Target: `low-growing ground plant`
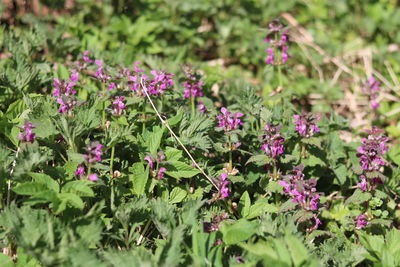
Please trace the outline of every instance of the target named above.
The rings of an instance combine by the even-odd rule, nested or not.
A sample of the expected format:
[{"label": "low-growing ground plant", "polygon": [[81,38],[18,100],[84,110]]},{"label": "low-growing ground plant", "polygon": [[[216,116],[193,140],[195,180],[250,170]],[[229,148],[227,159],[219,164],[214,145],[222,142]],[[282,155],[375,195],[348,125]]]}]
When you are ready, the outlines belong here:
[{"label": "low-growing ground plant", "polygon": [[285,27],[280,19],[271,20],[267,27],[265,38],[253,41],[262,43],[265,49],[263,66],[271,71],[271,92],[245,82],[245,77],[218,78],[217,70],[194,63],[180,64],[151,58],[115,60],[102,51],[79,45],[60,63],[40,59],[42,42],[35,30],[18,40],[13,29],[4,29],[3,48],[9,53],[0,82],[0,86],[7,94],[1,97],[0,142],[0,186],[1,200],[0,227],[0,266],[310,266],[400,266],[399,193],[398,143],[384,130],[386,126],[378,112],[385,78],[372,73],[360,82],[370,115],[363,129],[355,128],[353,121],[333,109],[316,111],[289,88],[295,87],[290,63],[298,59],[292,51],[303,44],[292,39],[291,27]]}]

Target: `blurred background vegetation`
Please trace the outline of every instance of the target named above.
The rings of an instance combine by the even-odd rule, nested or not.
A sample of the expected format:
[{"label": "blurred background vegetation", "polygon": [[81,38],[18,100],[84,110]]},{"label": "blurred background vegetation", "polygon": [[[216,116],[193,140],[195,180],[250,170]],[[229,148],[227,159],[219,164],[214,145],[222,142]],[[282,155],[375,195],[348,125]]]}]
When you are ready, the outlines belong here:
[{"label": "blurred background vegetation", "polygon": [[[159,67],[175,73],[180,72],[179,65],[190,62],[203,71],[208,88],[223,94],[231,90],[229,84],[240,83],[236,88],[247,86],[256,87],[263,96],[267,105],[273,105],[281,98],[289,97],[303,109],[318,112],[329,112],[333,110],[350,120],[352,128],[362,131],[373,123],[385,128],[394,139],[400,136],[400,83],[397,78],[400,71],[400,56],[398,44],[400,40],[400,8],[397,0],[368,1],[352,0],[322,1],[318,0],[295,0],[291,1],[269,0],[218,1],[208,0],[145,0],[139,1],[117,0],[67,0],[63,1],[35,0],[28,1],[16,0],[5,0],[0,4],[1,20],[0,43],[0,68],[5,71],[0,76],[1,110],[5,110],[8,105],[25,93],[49,93],[51,80],[55,72],[59,71],[80,53],[87,49],[111,64],[130,64],[139,59],[151,67]],[[274,68],[265,64],[265,45],[263,41],[268,23],[277,17],[289,28],[291,41],[289,63],[283,70],[284,76],[283,87],[279,89]],[[381,106],[373,117],[366,97],[362,93],[362,84],[373,74],[384,84],[379,100]]]}]

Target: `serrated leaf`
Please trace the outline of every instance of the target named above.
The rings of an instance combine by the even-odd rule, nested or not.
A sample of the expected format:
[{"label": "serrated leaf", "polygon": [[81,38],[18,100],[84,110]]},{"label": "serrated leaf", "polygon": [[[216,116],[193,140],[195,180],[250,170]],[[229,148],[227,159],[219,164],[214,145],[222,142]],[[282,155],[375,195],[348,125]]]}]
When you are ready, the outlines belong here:
[{"label": "serrated leaf", "polygon": [[169,202],[172,203],[179,203],[183,201],[186,198],[187,194],[186,190],[183,189],[179,187],[176,187],[170,192],[169,197]]},{"label": "serrated leaf", "polygon": [[246,190],[242,195],[240,199],[238,208],[240,213],[242,217],[247,217],[250,212],[251,202],[251,200],[248,192]]},{"label": "serrated leaf", "polygon": [[301,211],[296,212],[293,217],[295,221],[302,222],[306,221],[312,218],[313,216],[314,218],[314,214],[312,212],[303,210],[299,210]]},{"label": "serrated leaf", "polygon": [[271,158],[266,155],[254,155],[250,157],[246,163],[246,165],[253,162],[258,164],[260,165],[264,165],[271,162],[272,160]]},{"label": "serrated leaf", "polygon": [[155,132],[150,133],[148,137],[147,138],[147,144],[146,144],[148,149],[151,154],[157,154],[158,150],[160,146],[162,137],[164,132],[164,128],[159,128],[155,130]]},{"label": "serrated leaf", "polygon": [[301,266],[303,263],[307,261],[308,256],[308,252],[306,248],[300,240],[299,240],[294,236],[290,234],[286,234],[285,236],[285,240],[291,254],[292,260],[294,264],[294,266]]},{"label": "serrated leaf", "polygon": [[343,185],[346,181],[347,175],[347,169],[345,165],[344,164],[340,164],[339,166],[334,169],[333,170],[339,183],[339,184]]},{"label": "serrated leaf", "polygon": [[181,178],[190,178],[200,173],[197,169],[185,163],[178,161],[169,161],[170,165],[167,166],[167,170],[165,173],[170,176],[178,179]]},{"label": "serrated leaf", "polygon": [[355,203],[356,204],[360,204],[369,200],[372,196],[369,192],[364,192],[359,189],[356,189],[353,194],[353,195],[348,198],[345,202],[345,204]]},{"label": "serrated leaf", "polygon": [[48,191],[49,190],[46,184],[35,182],[28,182],[20,184],[13,188],[13,191],[18,194],[23,195],[32,195],[46,191]]},{"label": "serrated leaf", "polygon": [[149,168],[147,165],[146,170],[143,164],[144,163],[138,162],[133,164],[131,168],[129,168],[130,172],[132,172],[133,173],[129,175],[129,179],[132,181],[133,185],[133,191],[136,195],[140,196],[144,194],[146,185],[149,177]]},{"label": "serrated leaf", "polygon": [[181,159],[182,157],[182,151],[178,149],[171,147],[167,147],[165,153],[165,154],[167,161],[177,161]]},{"label": "serrated leaf", "polygon": [[282,204],[279,210],[279,212],[286,212],[290,210],[293,210],[297,205],[297,204],[295,201],[294,203],[292,199],[290,199],[288,200]]},{"label": "serrated leaf", "polygon": [[95,196],[93,190],[88,186],[92,183],[90,181],[80,180],[77,181],[72,181],[67,183],[63,186],[62,191],[64,193],[72,193],[77,195],[81,197],[91,197]]},{"label": "serrated leaf", "polygon": [[229,223],[225,222],[221,225],[220,229],[223,235],[223,239],[225,243],[229,245],[238,243],[246,240],[256,233],[257,229],[257,224],[254,222],[247,221],[246,219],[241,219],[237,221],[236,221],[232,224],[227,224]]},{"label": "serrated leaf", "polygon": [[75,194],[69,193],[60,193],[58,196],[61,201],[61,202],[65,202],[70,204],[72,206],[79,209],[83,209],[84,207],[84,203],[80,197]]},{"label": "serrated leaf", "polygon": [[55,192],[59,192],[59,184],[46,174],[42,173],[37,173],[29,172],[28,175],[32,177],[35,182],[41,183],[46,185],[48,189],[49,189]]}]

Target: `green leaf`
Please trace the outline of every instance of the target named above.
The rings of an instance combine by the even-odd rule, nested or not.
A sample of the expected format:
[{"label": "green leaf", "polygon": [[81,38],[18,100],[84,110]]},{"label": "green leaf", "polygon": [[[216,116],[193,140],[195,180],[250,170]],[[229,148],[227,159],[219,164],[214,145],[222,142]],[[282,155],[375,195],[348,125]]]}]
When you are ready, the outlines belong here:
[{"label": "green leaf", "polygon": [[178,149],[171,147],[167,147],[165,153],[165,154],[167,161],[177,161],[182,158],[182,151]]},{"label": "green leaf", "polygon": [[164,132],[164,128],[159,128],[154,132],[150,133],[148,137],[147,138],[147,147],[150,153],[156,155],[160,146],[162,137]]},{"label": "green leaf", "polygon": [[246,217],[248,216],[250,212],[251,200],[248,192],[246,190],[242,195],[240,199],[238,208],[240,213],[242,217]]},{"label": "green leaf", "polygon": [[84,207],[84,203],[80,197],[75,194],[69,193],[60,193],[59,195],[59,199],[63,202],[69,203],[72,206],[79,209],[83,209]]},{"label": "green leaf", "polygon": [[197,169],[185,163],[178,161],[169,161],[170,165],[167,166],[167,170],[165,173],[170,176],[178,179],[181,178],[190,178],[200,173]]},{"label": "green leaf", "polygon": [[355,203],[356,204],[360,204],[369,200],[372,196],[369,192],[363,192],[362,190],[358,189],[356,189],[353,194],[353,195],[348,198],[345,202],[345,204]]},{"label": "green leaf", "polygon": [[133,191],[136,195],[140,196],[144,194],[146,185],[149,177],[149,167],[147,166],[145,170],[143,163],[139,162],[138,162],[131,165],[133,166],[128,169],[133,173],[129,175],[129,179],[132,181],[133,185]]},{"label": "green leaf", "polygon": [[79,180],[77,181],[72,181],[67,183],[63,186],[62,191],[64,193],[72,193],[77,195],[81,197],[91,197],[95,196],[93,190],[88,186],[92,184],[92,182],[84,180]]},{"label": "green leaf", "polygon": [[344,164],[340,164],[339,166],[334,169],[333,170],[339,183],[342,185],[346,182],[347,173],[347,169],[345,165]]},{"label": "green leaf", "polygon": [[32,195],[43,192],[44,191],[48,191],[48,188],[46,184],[35,182],[28,182],[20,184],[13,188],[13,191],[18,194],[23,195]]},{"label": "green leaf", "polygon": [[246,165],[253,162],[256,163],[258,164],[256,165],[264,165],[271,162],[272,160],[271,158],[266,155],[254,155],[250,157],[246,163]]},{"label": "green leaf", "polygon": [[286,234],[285,236],[285,240],[288,247],[291,253],[292,259],[294,266],[300,266],[307,260],[308,256],[308,252],[305,246],[294,236],[290,234]]},{"label": "green leaf", "polygon": [[175,187],[170,193],[169,198],[169,202],[172,203],[179,203],[183,201],[186,197],[187,196],[187,192],[183,189],[179,187]]},{"label": "green leaf", "polygon": [[293,209],[297,206],[297,203],[292,201],[292,199],[290,199],[288,200],[282,204],[279,211],[281,212],[285,212]]},{"label": "green leaf", "polygon": [[32,177],[35,182],[41,183],[46,185],[48,189],[49,189],[55,192],[59,192],[59,184],[46,174],[42,173],[37,173],[29,172],[28,175]]},{"label": "green leaf", "polygon": [[223,239],[225,243],[229,245],[238,243],[246,240],[256,233],[257,229],[257,224],[254,222],[247,221],[246,219],[238,219],[240,220],[234,222],[233,224],[229,224],[226,222],[223,223],[220,229],[223,235]]},{"label": "green leaf", "polygon": [[176,115],[172,117],[167,120],[169,125],[169,126],[173,126],[177,124],[182,120],[183,116],[183,110],[180,108],[177,112],[177,114]]}]

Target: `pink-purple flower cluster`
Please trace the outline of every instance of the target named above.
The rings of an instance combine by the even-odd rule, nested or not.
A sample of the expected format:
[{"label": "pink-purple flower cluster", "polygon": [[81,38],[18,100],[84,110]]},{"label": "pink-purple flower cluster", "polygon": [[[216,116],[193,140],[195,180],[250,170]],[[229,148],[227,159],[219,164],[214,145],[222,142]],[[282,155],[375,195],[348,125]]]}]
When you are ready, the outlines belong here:
[{"label": "pink-purple flower cluster", "polygon": [[[163,167],[158,168],[158,166],[158,164],[164,162],[165,158],[165,156],[163,152],[158,152],[157,155],[157,157],[155,158],[149,155],[144,158],[148,163],[150,170],[152,171],[153,177],[155,177],[160,180],[163,179],[167,170],[165,167]],[[159,170],[155,170],[153,169],[158,169]],[[155,166],[155,162],[156,164],[157,166]]]},{"label": "pink-purple flower cluster", "polygon": [[245,115],[241,113],[232,113],[228,111],[225,107],[221,107],[221,114],[216,117],[218,119],[218,123],[217,127],[222,128],[225,132],[229,132],[234,130],[238,128],[239,126],[244,124],[240,118]]},{"label": "pink-purple flower cluster", "polygon": [[383,135],[382,136],[383,130],[373,127],[372,129],[367,131],[369,134],[367,138],[361,138],[362,145],[358,149],[358,155],[363,173],[360,177],[361,182],[357,185],[364,191],[375,188],[379,184],[383,183],[382,179],[378,176],[381,166],[385,166],[385,162],[383,160],[383,156],[388,150],[387,142],[389,141],[389,138]]},{"label": "pink-purple flower cluster", "polygon": [[377,101],[378,95],[379,97],[380,85],[380,81],[374,80],[376,79],[372,76],[371,76],[364,86],[363,89],[363,93],[368,96],[370,103],[372,109],[376,109],[379,108],[380,104]]},{"label": "pink-purple flower cluster", "polygon": [[55,78],[54,77],[52,86],[54,87],[53,95],[58,100],[56,100],[59,105],[60,103],[60,107],[58,111],[61,113],[70,113],[72,110],[74,106],[76,106],[77,102],[75,96],[76,92],[74,88],[75,85],[79,78],[79,74],[76,70],[72,70],[70,76],[69,81],[66,81],[62,79]]},{"label": "pink-purple flower cluster", "polygon": [[194,75],[190,74],[188,74],[186,79],[184,83],[182,84],[184,87],[185,88],[184,93],[184,97],[187,98],[203,96],[202,90],[202,86],[205,84],[201,81],[198,81]]},{"label": "pink-purple flower cluster", "polygon": [[368,224],[367,218],[364,214],[357,216],[356,229],[358,229],[359,230],[365,228]]},{"label": "pink-purple flower cluster", "polygon": [[316,191],[316,187],[317,181],[313,179],[304,180],[303,168],[302,164],[294,168],[289,175],[285,176],[285,179],[279,182],[280,185],[284,187],[284,192],[291,197],[293,202],[298,203],[303,209],[308,210],[314,210],[312,211],[318,210],[318,207],[320,196]]},{"label": "pink-purple flower cluster", "polygon": [[123,110],[126,109],[125,102],[124,104],[125,98],[124,96],[117,96],[114,99],[113,103],[112,101],[112,114],[116,116],[121,116],[123,114]]},{"label": "pink-purple flower cluster", "polygon": [[[78,165],[78,166],[74,174],[80,176],[80,179],[84,179],[85,175],[86,177],[86,170],[88,165],[89,167],[97,162],[100,162],[102,159],[102,150],[104,146],[98,142],[93,142],[89,144],[88,144],[86,148],[84,149],[88,152],[84,156],[85,162]],[[96,181],[99,179],[98,178],[97,174],[91,173],[90,172],[87,178],[87,179],[91,181]]]},{"label": "pink-purple flower cluster", "polygon": [[226,173],[222,173],[219,177],[218,185],[219,189],[220,197],[223,198],[228,198],[230,195],[230,191],[228,186],[230,183],[230,181],[228,179],[228,174]]},{"label": "pink-purple flower cluster", "polygon": [[25,122],[23,126],[22,127],[18,127],[20,128],[24,131],[20,133],[19,132],[18,138],[20,141],[25,142],[33,143],[36,137],[35,133],[33,133],[33,129],[37,127],[36,126],[30,122]]},{"label": "pink-purple flower cluster", "polygon": [[149,94],[154,95],[160,95],[164,93],[164,91],[170,88],[174,85],[173,80],[172,81],[173,74],[165,72],[153,70],[150,73],[153,75],[153,79],[149,81],[147,90]]},{"label": "pink-purple flower cluster", "polygon": [[109,82],[112,78],[113,77],[105,72],[104,65],[103,61],[99,60],[95,60],[95,64],[98,66],[96,71],[95,74],[96,78],[103,83],[105,83]]},{"label": "pink-purple flower cluster", "polygon": [[102,150],[104,146],[98,142],[93,142],[91,143],[84,149],[88,152],[84,156],[85,161],[89,164],[93,164],[102,160]]},{"label": "pink-purple flower cluster", "polygon": [[262,137],[263,139],[263,143],[261,149],[262,150],[264,150],[267,155],[267,156],[271,157],[275,159],[276,158],[280,155],[284,153],[284,148],[283,144],[285,140],[280,133],[281,126],[275,126],[269,123],[264,126],[265,133]]},{"label": "pink-purple flower cluster", "polygon": [[208,109],[207,111],[207,108],[202,101],[198,101],[198,108],[201,113],[207,113]]},{"label": "pink-purple flower cluster", "polygon": [[288,44],[287,46],[288,38],[288,30],[283,28],[283,26],[278,20],[274,20],[267,26],[269,27],[267,36],[264,40],[264,42],[269,44],[269,46],[266,50],[267,54],[266,64],[279,65],[283,64],[287,62],[289,57],[288,50]]},{"label": "pink-purple flower cluster", "polygon": [[295,119],[294,124],[296,125],[295,129],[300,135],[308,138],[313,136],[314,134],[319,132],[320,131],[316,123],[320,118],[317,116],[312,115],[314,114],[307,114],[303,113],[302,115],[294,115],[293,118]]}]

